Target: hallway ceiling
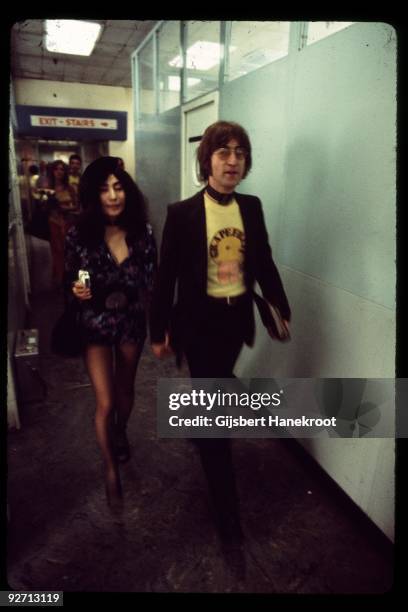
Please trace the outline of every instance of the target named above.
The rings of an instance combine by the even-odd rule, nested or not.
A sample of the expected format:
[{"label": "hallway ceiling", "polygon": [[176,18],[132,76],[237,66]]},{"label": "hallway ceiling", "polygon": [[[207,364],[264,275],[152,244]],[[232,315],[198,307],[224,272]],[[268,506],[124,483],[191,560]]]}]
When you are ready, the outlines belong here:
[{"label": "hallway ceiling", "polygon": [[13,25],[11,33],[11,73],[13,78],[24,78],[116,86],[131,87],[131,69],[130,56],[157,22],[153,20],[88,20],[102,24],[102,32],[91,55],[87,57],[48,52],[44,47],[45,20],[24,20]]}]

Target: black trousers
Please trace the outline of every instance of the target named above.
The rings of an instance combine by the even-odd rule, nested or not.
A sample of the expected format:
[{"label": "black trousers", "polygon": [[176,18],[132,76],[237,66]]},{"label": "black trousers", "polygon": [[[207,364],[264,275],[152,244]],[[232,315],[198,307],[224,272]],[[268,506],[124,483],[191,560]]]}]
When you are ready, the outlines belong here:
[{"label": "black trousers", "polygon": [[[226,304],[209,301],[207,312],[199,327],[191,337],[184,349],[190,372],[191,378],[233,378],[233,369],[244,342],[243,326],[243,318],[247,311],[241,301],[232,306]],[[232,459],[230,438],[196,438],[192,440],[198,450],[202,466],[206,477],[211,498],[215,512],[216,523],[222,539],[236,539],[241,537],[241,531],[239,513],[239,505]]]}]

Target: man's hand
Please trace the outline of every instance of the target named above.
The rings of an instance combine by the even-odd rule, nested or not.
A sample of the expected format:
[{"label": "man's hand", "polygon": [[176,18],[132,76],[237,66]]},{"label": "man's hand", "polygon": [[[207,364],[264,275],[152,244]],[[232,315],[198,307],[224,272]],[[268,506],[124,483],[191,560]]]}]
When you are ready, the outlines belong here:
[{"label": "man's hand", "polygon": [[166,342],[160,343],[153,343],[151,344],[152,350],[155,356],[160,359],[172,354],[173,352],[169,344],[169,337],[167,333],[166,332],[165,341]]}]

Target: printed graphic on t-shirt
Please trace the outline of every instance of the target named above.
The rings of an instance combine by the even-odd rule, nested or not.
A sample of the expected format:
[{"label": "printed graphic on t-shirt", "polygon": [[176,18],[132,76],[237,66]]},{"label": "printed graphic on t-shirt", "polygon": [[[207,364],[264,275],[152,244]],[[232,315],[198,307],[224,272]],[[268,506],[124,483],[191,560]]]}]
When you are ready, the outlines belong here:
[{"label": "printed graphic on t-shirt", "polygon": [[217,279],[220,284],[226,284],[238,282],[242,279],[245,243],[245,237],[244,232],[237,228],[227,227],[217,232],[213,237],[210,243],[209,254],[213,261],[217,267]]}]

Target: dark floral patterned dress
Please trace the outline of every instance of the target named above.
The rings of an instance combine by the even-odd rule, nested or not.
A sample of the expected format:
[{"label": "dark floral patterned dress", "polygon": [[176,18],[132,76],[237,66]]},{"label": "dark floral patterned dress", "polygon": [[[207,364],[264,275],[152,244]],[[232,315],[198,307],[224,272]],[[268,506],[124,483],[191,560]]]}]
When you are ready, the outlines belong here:
[{"label": "dark floral patterned dress", "polygon": [[129,256],[119,265],[104,240],[97,247],[91,249],[80,242],[77,228],[73,227],[68,231],[65,241],[65,274],[64,283],[67,299],[79,302],[72,293],[72,283],[78,279],[78,270],[85,270],[89,272],[90,278],[92,298],[79,303],[81,310],[81,316],[86,342],[91,343],[110,345],[132,342],[138,343],[143,342],[146,336],[146,310],[151,293],[157,260],[157,250],[151,226],[147,224],[145,237],[133,240],[126,238]]}]

